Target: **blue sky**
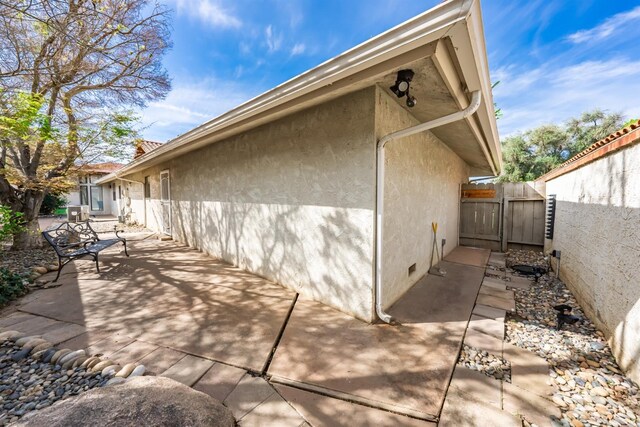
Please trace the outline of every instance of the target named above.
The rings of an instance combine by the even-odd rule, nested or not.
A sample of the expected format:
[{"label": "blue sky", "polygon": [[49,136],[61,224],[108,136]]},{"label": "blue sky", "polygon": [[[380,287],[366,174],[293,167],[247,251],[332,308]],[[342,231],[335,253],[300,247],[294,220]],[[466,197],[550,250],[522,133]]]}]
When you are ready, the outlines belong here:
[{"label": "blue sky", "polygon": [[[143,134],[147,139],[166,141],[402,22],[438,4],[435,0],[160,0],[172,8],[173,48],[164,61],[173,81],[173,89],[166,99],[152,103],[141,113],[145,128]],[[629,117],[640,118],[640,59],[637,42],[640,38],[640,1],[618,0],[559,0],[485,0],[482,4],[488,55],[493,81],[501,81],[494,91],[494,98],[505,114],[498,122],[501,137],[545,123],[561,122],[584,111],[599,107],[611,112],[618,111]]]}]

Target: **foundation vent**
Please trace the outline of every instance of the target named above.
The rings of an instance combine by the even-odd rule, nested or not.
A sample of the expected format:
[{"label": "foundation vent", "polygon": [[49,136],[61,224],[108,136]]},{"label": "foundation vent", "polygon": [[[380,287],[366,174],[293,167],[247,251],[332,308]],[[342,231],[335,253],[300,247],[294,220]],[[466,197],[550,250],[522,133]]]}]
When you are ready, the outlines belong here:
[{"label": "foundation vent", "polygon": [[408,274],[411,275],[416,271],[416,263],[412,264],[408,269]]}]

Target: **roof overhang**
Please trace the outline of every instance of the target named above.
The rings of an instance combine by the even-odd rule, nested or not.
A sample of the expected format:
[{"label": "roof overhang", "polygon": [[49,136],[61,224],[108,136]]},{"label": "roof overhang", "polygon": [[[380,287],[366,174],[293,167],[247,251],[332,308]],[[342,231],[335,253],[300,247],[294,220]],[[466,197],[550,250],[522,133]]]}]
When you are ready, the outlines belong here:
[{"label": "roof overhang", "polygon": [[[442,79],[456,108],[463,109],[469,104],[471,91],[480,90],[482,94],[482,104],[476,113],[465,120],[464,126],[469,129],[464,135],[473,135],[473,141],[447,141],[461,134],[452,129],[433,132],[459,154],[464,145],[474,144],[474,149],[481,152],[482,156],[476,155],[471,163],[461,155],[471,166],[472,175],[498,175],[501,168],[501,155],[493,104],[479,0],[449,0],[406,22],[343,53],[300,75],[181,135],[133,161],[118,171],[100,179],[97,183],[104,183],[142,170],[201,147],[230,137],[298,111],[365,87],[388,82],[388,77],[406,65],[430,57]],[[428,115],[425,111],[424,118],[414,113],[419,120],[427,121]]]}]

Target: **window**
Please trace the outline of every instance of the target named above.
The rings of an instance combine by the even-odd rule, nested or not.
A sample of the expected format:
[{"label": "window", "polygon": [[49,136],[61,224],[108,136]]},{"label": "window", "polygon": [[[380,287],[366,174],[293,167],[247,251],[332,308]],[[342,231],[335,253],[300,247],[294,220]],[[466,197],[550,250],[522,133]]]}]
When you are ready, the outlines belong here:
[{"label": "window", "polygon": [[80,188],[80,205],[88,205],[89,203],[88,190],[88,186],[86,185],[81,185]]},{"label": "window", "polygon": [[149,176],[146,176],[144,179],[144,197],[146,198],[150,198],[151,196],[151,190]]},{"label": "window", "polygon": [[104,202],[103,201],[103,192],[102,187],[96,186],[91,186],[91,210],[98,211],[102,211]]},{"label": "window", "polygon": [[116,195],[115,184],[112,191],[112,200],[115,201],[116,201]]},{"label": "window", "polygon": [[118,185],[118,199],[122,199],[122,189],[121,185]]}]

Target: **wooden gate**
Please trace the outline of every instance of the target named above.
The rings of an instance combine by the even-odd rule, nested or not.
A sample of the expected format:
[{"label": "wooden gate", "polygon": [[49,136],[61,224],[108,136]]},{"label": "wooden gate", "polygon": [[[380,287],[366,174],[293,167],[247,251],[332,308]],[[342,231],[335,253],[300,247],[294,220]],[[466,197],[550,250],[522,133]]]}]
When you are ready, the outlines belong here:
[{"label": "wooden gate", "polygon": [[496,251],[505,251],[509,249],[528,249],[541,250],[544,244],[545,208],[544,183],[535,183],[475,184],[466,184],[462,186],[460,209],[460,245],[487,248]]}]

